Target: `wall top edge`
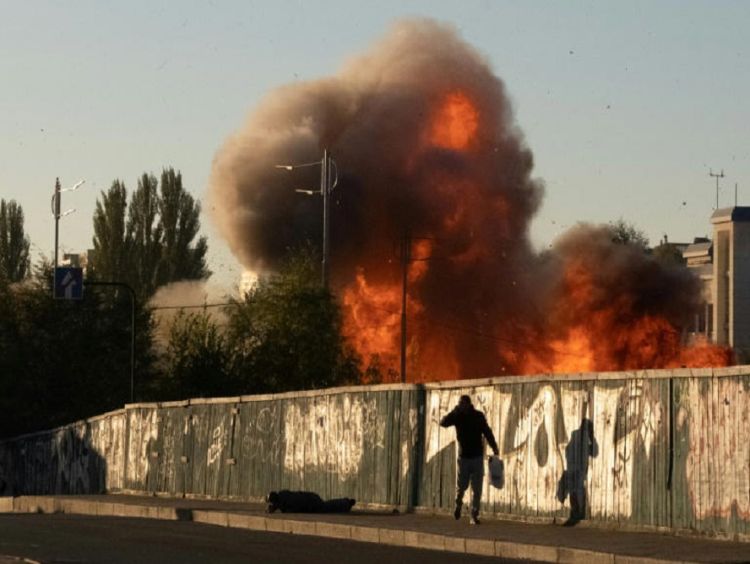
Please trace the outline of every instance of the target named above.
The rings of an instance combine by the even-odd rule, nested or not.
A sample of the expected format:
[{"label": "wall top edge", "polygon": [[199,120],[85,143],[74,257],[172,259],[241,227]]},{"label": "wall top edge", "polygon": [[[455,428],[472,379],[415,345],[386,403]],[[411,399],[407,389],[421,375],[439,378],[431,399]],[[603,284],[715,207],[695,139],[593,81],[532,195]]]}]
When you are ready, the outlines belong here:
[{"label": "wall top edge", "polygon": [[125,409],[169,407],[184,407],[195,405],[231,404],[289,399],[307,398],[342,394],[396,391],[410,391],[473,388],[506,384],[551,382],[604,381],[636,379],[703,378],[715,378],[746,375],[750,376],[750,365],[741,365],[718,368],[688,368],[633,370],[631,371],[554,374],[520,375],[480,378],[476,379],[403,384],[397,383],[347,386],[334,388],[294,391],[270,394],[247,395],[215,398],[198,398],[172,402],[126,404]]},{"label": "wall top edge", "polygon": [[549,374],[492,377],[475,379],[410,384],[384,384],[341,387],[315,390],[295,391],[273,394],[248,395],[219,398],[198,398],[175,401],[150,403],[146,402],[127,404],[123,408],[54,428],[12,437],[0,438],[0,444],[20,440],[26,440],[41,436],[53,434],[67,428],[93,423],[105,419],[124,414],[129,410],[144,408],[148,409],[178,407],[188,407],[194,405],[208,405],[237,404],[261,401],[323,397],[351,393],[385,392],[390,391],[421,391],[474,388],[507,384],[553,382],[602,381],[637,379],[704,378],[717,378],[743,376],[750,376],[750,364],[718,368],[687,368],[656,370],[639,370],[616,372]]}]

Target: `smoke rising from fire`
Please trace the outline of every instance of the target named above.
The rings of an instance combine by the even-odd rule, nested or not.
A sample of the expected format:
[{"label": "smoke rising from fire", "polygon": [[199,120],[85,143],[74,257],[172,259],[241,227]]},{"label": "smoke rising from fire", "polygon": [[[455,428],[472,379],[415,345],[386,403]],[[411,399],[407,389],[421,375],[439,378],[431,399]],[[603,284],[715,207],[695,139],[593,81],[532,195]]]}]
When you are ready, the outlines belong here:
[{"label": "smoke rising from fire", "polygon": [[222,289],[203,280],[183,280],[177,282],[173,282],[159,288],[150,300],[148,305],[154,308],[155,333],[156,343],[159,348],[165,349],[169,343],[170,331],[175,319],[182,313],[206,313],[212,318],[213,322],[220,325],[226,323],[226,317],[221,308],[191,309],[180,309],[185,304],[206,304],[220,302],[225,299]]},{"label": "smoke rising from fire", "polygon": [[347,336],[366,360],[376,358],[386,367],[397,367],[400,335],[401,273],[399,241],[409,240],[408,283],[408,360],[410,380],[429,380],[565,369],[607,369],[647,367],[666,362],[658,355],[633,356],[659,329],[652,329],[642,338],[620,336],[614,349],[604,354],[594,339],[577,339],[576,335],[589,335],[590,319],[614,304],[624,307],[594,324],[599,332],[651,321],[677,339],[670,362],[680,356],[680,328],[697,307],[699,291],[696,281],[684,272],[671,271],[642,254],[613,244],[601,230],[584,226],[564,238],[549,256],[536,256],[529,242],[528,227],[543,195],[543,184],[532,176],[533,158],[516,123],[504,86],[485,60],[450,27],[427,20],[410,20],[397,23],[384,39],[332,77],[283,87],[269,94],[249,117],[245,126],[225,143],[214,160],[210,192],[216,223],[242,264],[257,271],[275,269],[289,249],[321,238],[321,199],[300,194],[294,190],[318,188],[320,169],[279,170],[275,164],[320,161],[324,147],[332,152],[340,174],[331,211],[331,281],[343,304]]}]

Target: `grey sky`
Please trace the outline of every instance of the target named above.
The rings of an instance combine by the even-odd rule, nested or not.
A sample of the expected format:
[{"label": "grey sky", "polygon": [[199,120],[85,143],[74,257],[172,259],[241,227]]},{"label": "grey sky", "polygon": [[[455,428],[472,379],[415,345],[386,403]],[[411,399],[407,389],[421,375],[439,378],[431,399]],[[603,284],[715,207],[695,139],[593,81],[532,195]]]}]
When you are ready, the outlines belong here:
[{"label": "grey sky", "polygon": [[[91,247],[91,217],[97,195],[119,177],[132,191],[141,172],[159,173],[164,165],[179,168],[189,189],[200,199],[204,196],[212,158],[225,137],[240,126],[248,112],[266,92],[284,83],[331,74],[349,57],[380,37],[395,18],[424,15],[454,24],[465,38],[487,56],[514,101],[517,119],[536,158],[536,176],[545,179],[547,196],[532,229],[534,243],[544,247],[566,228],[580,220],[604,222],[622,217],[644,229],[654,244],[666,233],[675,241],[706,234],[714,196],[708,167],[726,170],[720,205],[732,204],[735,182],[739,183],[740,203],[750,204],[750,150],[745,129],[750,120],[750,68],[746,35],[750,25],[750,2],[344,2],[213,2],[0,2],[0,197],[16,199],[24,208],[34,249],[51,256],[54,230],[48,204],[56,175],[66,186],[86,177],[86,188],[66,196],[62,206],[78,208],[61,222],[61,245],[67,251]],[[204,214],[204,230],[209,237],[210,266],[221,284],[236,284],[240,269]]]}]

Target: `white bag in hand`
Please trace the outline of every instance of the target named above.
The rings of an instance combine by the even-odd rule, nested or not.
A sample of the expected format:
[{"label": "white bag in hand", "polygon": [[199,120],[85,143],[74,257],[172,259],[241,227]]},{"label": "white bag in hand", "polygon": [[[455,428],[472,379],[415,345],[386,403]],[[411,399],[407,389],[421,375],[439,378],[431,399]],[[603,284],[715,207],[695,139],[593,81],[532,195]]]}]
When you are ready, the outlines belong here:
[{"label": "white bag in hand", "polygon": [[490,478],[490,482],[493,487],[500,489],[504,487],[504,465],[502,460],[497,456],[493,455],[489,457],[488,462]]}]

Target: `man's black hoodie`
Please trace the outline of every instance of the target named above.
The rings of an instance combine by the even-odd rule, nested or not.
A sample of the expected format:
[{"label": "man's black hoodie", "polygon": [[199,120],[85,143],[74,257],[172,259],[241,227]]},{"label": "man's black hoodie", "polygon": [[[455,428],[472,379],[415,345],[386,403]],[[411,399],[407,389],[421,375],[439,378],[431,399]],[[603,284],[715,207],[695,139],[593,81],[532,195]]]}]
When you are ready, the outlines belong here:
[{"label": "man's black hoodie", "polygon": [[440,425],[444,427],[449,427],[455,425],[457,438],[459,445],[459,458],[473,458],[483,456],[484,448],[482,441],[483,434],[494,453],[498,453],[498,448],[493,434],[487,423],[484,414],[477,410],[472,405],[465,409],[455,408],[441,420]]}]

